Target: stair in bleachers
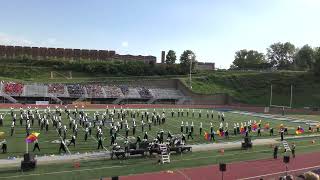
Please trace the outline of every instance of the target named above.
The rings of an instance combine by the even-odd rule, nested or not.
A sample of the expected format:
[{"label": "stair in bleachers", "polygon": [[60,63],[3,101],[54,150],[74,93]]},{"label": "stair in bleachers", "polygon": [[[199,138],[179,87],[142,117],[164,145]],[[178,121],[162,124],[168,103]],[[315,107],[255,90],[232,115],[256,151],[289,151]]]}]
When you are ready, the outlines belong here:
[{"label": "stair in bleachers", "polygon": [[6,99],[12,103],[17,103],[18,101],[9,95],[5,93],[0,94]]},{"label": "stair in bleachers", "polygon": [[111,103],[115,104],[118,104],[125,98],[118,98]]},{"label": "stair in bleachers", "polygon": [[49,94],[49,97],[58,103],[61,104],[63,103],[63,101],[57,97],[52,94]]}]

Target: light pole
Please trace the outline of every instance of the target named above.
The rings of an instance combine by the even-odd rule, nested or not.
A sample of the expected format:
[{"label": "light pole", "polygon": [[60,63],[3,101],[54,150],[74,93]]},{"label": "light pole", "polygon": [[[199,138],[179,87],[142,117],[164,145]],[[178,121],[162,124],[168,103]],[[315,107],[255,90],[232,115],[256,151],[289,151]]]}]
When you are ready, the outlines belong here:
[{"label": "light pole", "polygon": [[188,57],[188,58],[190,62],[190,68],[189,77],[190,89],[192,89],[191,75],[192,69],[192,64],[193,54],[189,54]]}]

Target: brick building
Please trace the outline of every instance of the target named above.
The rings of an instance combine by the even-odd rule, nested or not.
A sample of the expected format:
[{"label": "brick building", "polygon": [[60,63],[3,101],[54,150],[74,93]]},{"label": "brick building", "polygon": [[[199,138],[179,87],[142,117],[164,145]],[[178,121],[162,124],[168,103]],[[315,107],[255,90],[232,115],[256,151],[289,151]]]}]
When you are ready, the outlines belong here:
[{"label": "brick building", "polygon": [[25,56],[31,57],[31,58],[36,60],[47,59],[70,60],[81,60],[104,61],[114,61],[112,60],[128,62],[129,61],[139,61],[150,64],[151,63],[156,63],[156,57],[154,56],[129,55],[124,55],[116,54],[116,52],[112,50],[99,50],[77,49],[51,48],[41,47],[32,47],[10,46],[6,46],[0,45],[0,58],[7,58],[7,59],[20,57]]}]

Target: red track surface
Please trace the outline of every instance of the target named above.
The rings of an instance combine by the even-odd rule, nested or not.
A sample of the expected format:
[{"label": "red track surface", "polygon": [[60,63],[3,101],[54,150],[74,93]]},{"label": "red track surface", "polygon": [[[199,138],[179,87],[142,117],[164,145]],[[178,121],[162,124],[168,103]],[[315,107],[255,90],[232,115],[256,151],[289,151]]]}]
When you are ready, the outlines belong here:
[{"label": "red track surface", "polygon": [[[224,174],[224,180],[244,179],[258,179],[262,178],[266,180],[267,179],[276,179],[280,176],[285,175],[285,165],[282,160],[280,156],[277,160],[271,159],[258,160],[232,163],[233,164],[227,164],[227,170]],[[221,179],[221,173],[218,165],[211,165],[211,166],[183,169],[171,171],[165,171],[152,173],[148,173],[128,176],[124,176],[119,178],[121,180],[187,180],[217,180]],[[290,162],[288,165],[289,174],[296,175],[296,176],[313,169],[320,169],[320,153],[310,153],[308,154],[303,154],[299,155],[294,159],[290,158]]]}]

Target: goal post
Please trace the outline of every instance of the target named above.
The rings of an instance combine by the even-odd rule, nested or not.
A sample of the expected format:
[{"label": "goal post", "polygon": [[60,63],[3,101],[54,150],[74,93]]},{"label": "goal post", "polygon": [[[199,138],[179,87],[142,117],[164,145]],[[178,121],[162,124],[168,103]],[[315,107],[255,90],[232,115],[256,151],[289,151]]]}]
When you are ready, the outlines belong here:
[{"label": "goal post", "polygon": [[293,85],[290,86],[290,97],[289,104],[287,106],[283,105],[279,105],[273,104],[273,86],[271,83],[270,88],[270,98],[269,107],[285,108],[292,108],[293,92]]},{"label": "goal post", "polygon": [[68,71],[68,73],[69,74],[65,75],[62,73],[57,72],[55,71],[51,71],[50,75],[50,79],[54,79],[56,75],[57,76],[58,76],[68,79],[72,79],[72,71]]}]

